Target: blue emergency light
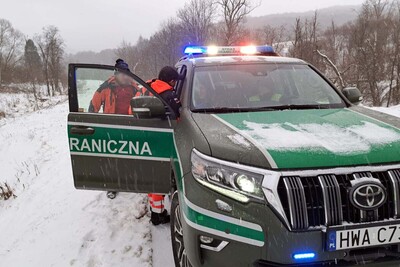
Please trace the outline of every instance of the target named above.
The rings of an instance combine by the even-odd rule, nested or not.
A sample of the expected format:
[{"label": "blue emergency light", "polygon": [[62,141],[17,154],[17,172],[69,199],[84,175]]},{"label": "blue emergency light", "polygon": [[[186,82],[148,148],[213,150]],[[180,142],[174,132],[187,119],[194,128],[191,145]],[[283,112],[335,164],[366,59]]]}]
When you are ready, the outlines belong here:
[{"label": "blue emergency light", "polygon": [[185,48],[184,53],[188,55],[206,55],[210,56],[217,55],[259,55],[271,53],[275,53],[273,47],[265,45],[266,46],[189,46]]},{"label": "blue emergency light", "polygon": [[305,253],[298,253],[293,255],[293,258],[296,260],[311,260],[315,258],[316,256],[316,254],[312,252],[309,252]]},{"label": "blue emergency light", "polygon": [[207,52],[207,48],[206,47],[196,46],[189,46],[185,48],[184,53],[187,54],[205,54]]}]

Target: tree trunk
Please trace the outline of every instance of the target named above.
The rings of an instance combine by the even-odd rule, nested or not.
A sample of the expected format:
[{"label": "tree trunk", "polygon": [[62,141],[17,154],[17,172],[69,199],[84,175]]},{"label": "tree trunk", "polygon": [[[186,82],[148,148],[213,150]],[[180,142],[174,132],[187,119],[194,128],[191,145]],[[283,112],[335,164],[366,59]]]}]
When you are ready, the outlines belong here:
[{"label": "tree trunk", "polygon": [[35,111],[38,110],[38,97],[36,88],[36,84],[35,80],[32,80],[31,85],[32,85],[32,89],[35,101],[35,105],[34,109]]},{"label": "tree trunk", "polygon": [[52,97],[51,96],[51,92],[50,87],[49,76],[48,71],[46,66],[45,69],[45,77],[47,89],[48,96]]}]

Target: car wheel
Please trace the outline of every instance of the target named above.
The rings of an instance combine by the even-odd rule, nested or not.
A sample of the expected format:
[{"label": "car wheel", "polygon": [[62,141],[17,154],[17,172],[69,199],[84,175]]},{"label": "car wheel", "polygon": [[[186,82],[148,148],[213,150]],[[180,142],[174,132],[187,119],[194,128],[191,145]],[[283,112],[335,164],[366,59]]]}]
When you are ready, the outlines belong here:
[{"label": "car wheel", "polygon": [[183,236],[182,219],[181,211],[179,203],[178,193],[179,192],[175,191],[172,196],[171,207],[171,236],[172,246],[175,264],[176,267],[192,267],[191,263],[189,262],[184,244]]}]

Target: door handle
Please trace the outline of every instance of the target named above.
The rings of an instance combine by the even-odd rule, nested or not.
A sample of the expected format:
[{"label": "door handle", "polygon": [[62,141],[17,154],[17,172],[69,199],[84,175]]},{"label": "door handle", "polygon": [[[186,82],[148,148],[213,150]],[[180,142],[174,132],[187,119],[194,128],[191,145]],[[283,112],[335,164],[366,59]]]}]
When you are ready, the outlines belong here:
[{"label": "door handle", "polygon": [[83,126],[75,126],[70,129],[70,133],[72,134],[81,135],[90,135],[94,134],[95,130],[94,128]]}]

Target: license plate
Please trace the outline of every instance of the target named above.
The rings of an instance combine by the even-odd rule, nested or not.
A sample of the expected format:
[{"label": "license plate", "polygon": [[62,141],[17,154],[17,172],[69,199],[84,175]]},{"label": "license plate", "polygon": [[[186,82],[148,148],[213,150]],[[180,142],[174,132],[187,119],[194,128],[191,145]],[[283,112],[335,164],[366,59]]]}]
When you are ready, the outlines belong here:
[{"label": "license plate", "polygon": [[365,247],[390,244],[400,243],[400,224],[394,224],[396,225],[377,226],[365,228],[346,229],[340,230],[335,230],[329,229],[327,233],[327,247],[329,251],[341,250],[348,249]]}]

